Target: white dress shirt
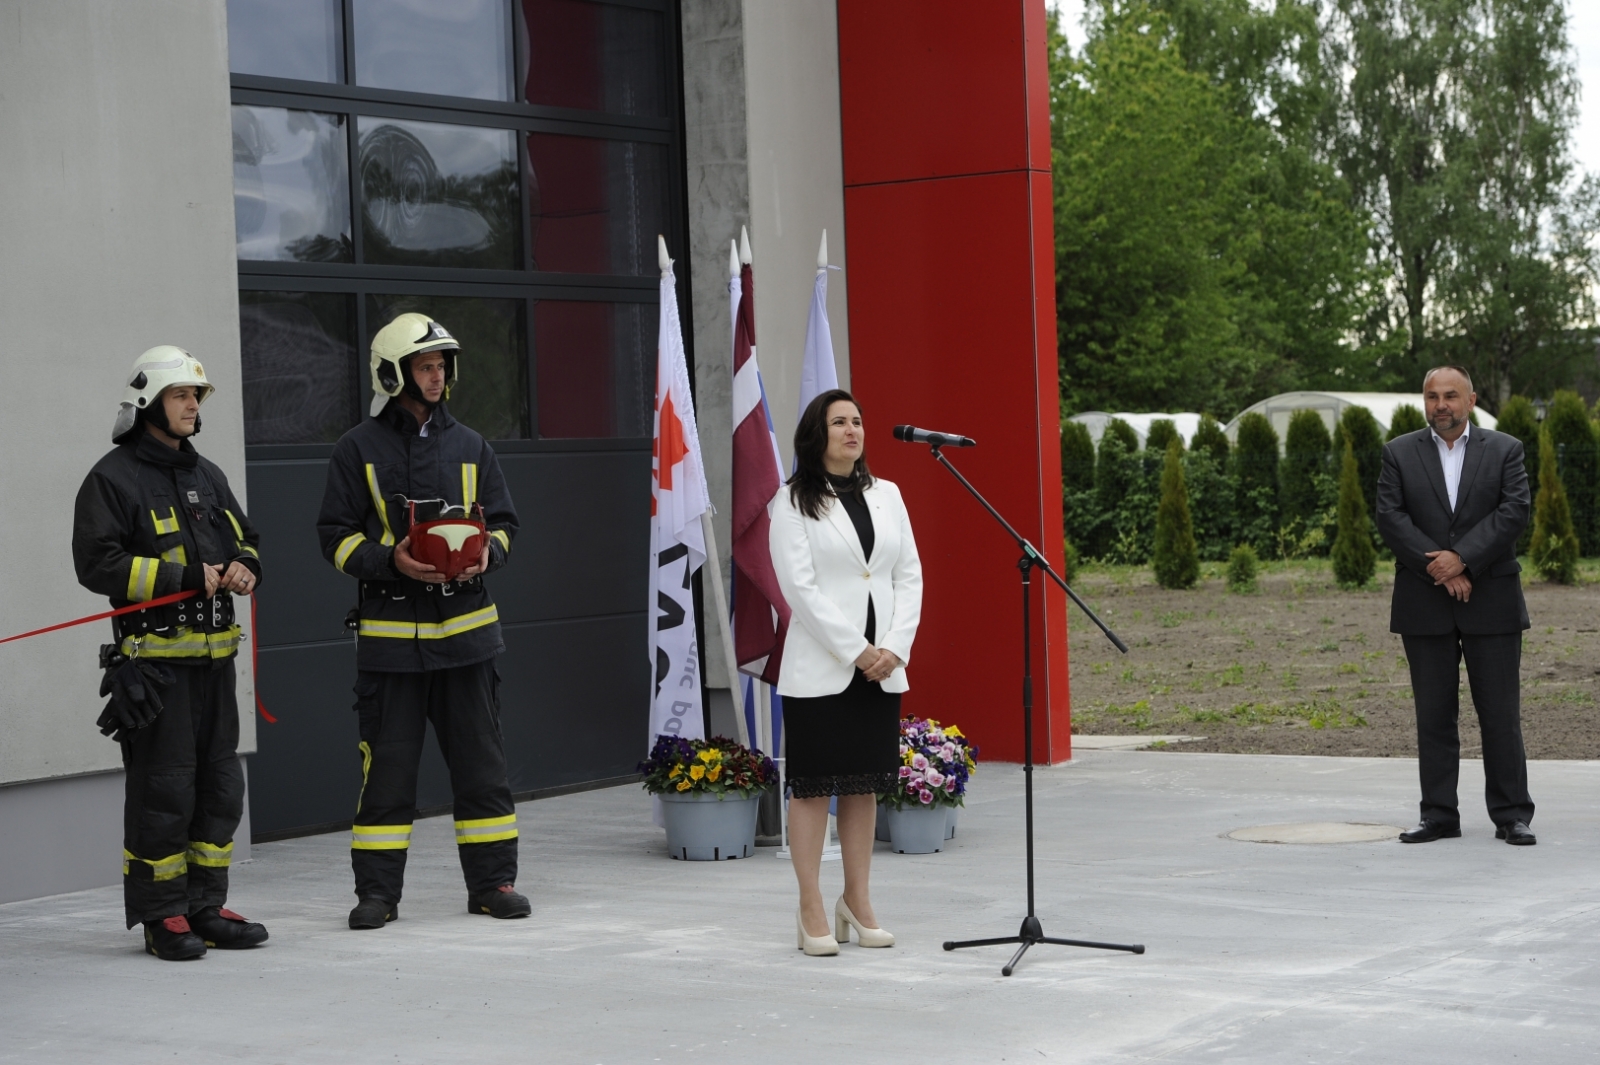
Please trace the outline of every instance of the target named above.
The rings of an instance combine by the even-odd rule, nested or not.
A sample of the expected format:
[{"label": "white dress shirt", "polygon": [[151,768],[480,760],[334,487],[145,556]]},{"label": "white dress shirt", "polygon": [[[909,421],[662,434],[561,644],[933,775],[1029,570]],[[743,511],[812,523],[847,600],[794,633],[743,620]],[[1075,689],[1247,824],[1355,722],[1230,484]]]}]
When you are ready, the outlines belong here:
[{"label": "white dress shirt", "polygon": [[1452,447],[1434,431],[1430,428],[1430,432],[1437,447],[1443,470],[1450,505],[1453,513],[1456,507],[1460,479],[1471,426],[1470,422],[1463,426],[1463,431]]}]

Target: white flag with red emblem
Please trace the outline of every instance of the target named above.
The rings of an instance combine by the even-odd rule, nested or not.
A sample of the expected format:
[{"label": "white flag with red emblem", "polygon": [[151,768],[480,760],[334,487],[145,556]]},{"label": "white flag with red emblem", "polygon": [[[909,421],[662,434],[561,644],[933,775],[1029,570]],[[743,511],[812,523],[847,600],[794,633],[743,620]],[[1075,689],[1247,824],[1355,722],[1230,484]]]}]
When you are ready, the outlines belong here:
[{"label": "white flag with red emblem", "polygon": [[698,638],[692,590],[693,576],[707,558],[701,516],[711,507],[697,431],[671,263],[662,240],[659,246],[661,265],[657,387],[655,404],[648,631],[652,681],[649,745],[662,733],[694,739],[704,737]]}]

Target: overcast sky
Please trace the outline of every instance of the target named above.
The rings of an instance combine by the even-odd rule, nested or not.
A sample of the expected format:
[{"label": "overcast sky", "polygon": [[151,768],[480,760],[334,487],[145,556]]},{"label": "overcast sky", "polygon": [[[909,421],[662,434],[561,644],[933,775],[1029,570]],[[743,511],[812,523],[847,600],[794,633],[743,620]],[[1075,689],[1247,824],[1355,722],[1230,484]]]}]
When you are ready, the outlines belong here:
[{"label": "overcast sky", "polygon": [[[1579,76],[1583,88],[1582,115],[1574,140],[1574,152],[1579,166],[1590,173],[1600,174],[1600,4],[1589,0],[1568,0],[1569,38],[1575,49]],[[1064,30],[1075,48],[1082,46],[1084,35],[1081,26],[1084,0],[1047,0],[1047,4],[1060,10]]]}]

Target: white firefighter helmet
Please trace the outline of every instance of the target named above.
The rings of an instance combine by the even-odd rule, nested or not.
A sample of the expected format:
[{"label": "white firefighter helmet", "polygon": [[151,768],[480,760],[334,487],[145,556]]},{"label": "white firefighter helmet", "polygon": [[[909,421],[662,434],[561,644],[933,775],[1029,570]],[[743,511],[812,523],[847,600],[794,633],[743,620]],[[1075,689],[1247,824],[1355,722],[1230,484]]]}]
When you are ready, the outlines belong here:
[{"label": "white firefighter helmet", "polygon": [[[414,391],[415,386],[402,366],[404,360],[416,354],[445,350],[459,352],[459,344],[441,324],[421,313],[409,312],[398,316],[373,336],[370,361],[373,395],[370,414],[376,417],[392,398],[404,392],[409,384]],[[446,368],[445,393],[446,399],[458,376],[455,357],[448,357]]]},{"label": "white firefighter helmet", "polygon": [[[176,386],[194,386],[197,391],[197,400],[203,403],[215,389],[206,377],[202,364],[186,351],[173,345],[158,345],[147,350],[137,357],[130,373],[126,391],[114,423],[113,442],[122,443],[136,430],[139,411],[152,410],[163,390]],[[164,421],[164,411],[158,410],[158,422]]]}]

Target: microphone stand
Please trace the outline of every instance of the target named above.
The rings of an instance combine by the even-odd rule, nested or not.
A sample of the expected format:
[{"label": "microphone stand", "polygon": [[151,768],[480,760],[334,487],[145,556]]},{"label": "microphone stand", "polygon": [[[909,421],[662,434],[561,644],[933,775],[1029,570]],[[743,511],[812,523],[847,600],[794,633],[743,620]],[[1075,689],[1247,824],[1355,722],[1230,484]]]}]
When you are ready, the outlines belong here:
[{"label": "microphone stand", "polygon": [[1120,944],[1047,937],[1036,914],[1035,897],[1033,789],[1033,688],[1031,672],[1031,571],[1036,568],[1047,574],[1100,629],[1120,652],[1127,653],[1127,646],[1082,600],[1030,542],[1014,529],[942,453],[942,444],[931,445],[932,457],[950,472],[1015,541],[1021,553],[1017,564],[1021,579],[1023,615],[1023,696],[1027,913],[1017,935],[961,941],[944,941],[943,948],[947,951],[972,947],[1018,944],[1018,949],[1000,971],[1008,978],[1031,946],[1042,943],[1144,954],[1143,944]]}]

